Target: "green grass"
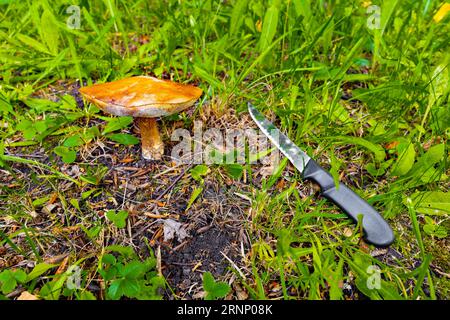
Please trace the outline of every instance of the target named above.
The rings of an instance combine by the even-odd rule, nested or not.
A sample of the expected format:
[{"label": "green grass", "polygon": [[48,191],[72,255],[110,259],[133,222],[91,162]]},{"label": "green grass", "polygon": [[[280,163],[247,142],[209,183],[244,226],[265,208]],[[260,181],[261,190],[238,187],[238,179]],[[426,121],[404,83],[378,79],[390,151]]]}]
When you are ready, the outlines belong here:
[{"label": "green grass", "polygon": [[[2,169],[0,200],[0,245],[29,261],[42,262],[55,238],[66,244],[70,265],[80,265],[83,270],[83,289],[75,292],[62,288],[68,270],[47,269],[33,280],[16,279],[17,285],[41,297],[80,299],[109,297],[98,293],[92,294],[89,284],[99,279],[106,243],[116,236],[127,249],[130,244],[127,227],[119,228],[101,217],[93,204],[99,196],[113,209],[122,210],[121,203],[115,203],[105,177],[110,172],[104,161],[84,162],[94,144],[101,142],[106,148],[101,156],[108,160],[118,148],[132,154],[132,147],[120,145],[124,140],[133,142],[130,121],[123,122],[75,99],[76,84],[110,81],[133,75],[150,74],[200,86],[205,91],[194,119],[213,115],[227,117],[230,113],[244,117],[247,99],[267,114],[276,116],[278,126],[333,173],[334,177],[344,176],[346,182],[384,214],[395,231],[397,258],[376,259],[370,255],[372,248],[360,242],[360,233],[333,205],[311,194],[312,184],[302,182],[299,174],[285,162],[260,184],[251,178],[258,166],[244,166],[248,177],[245,190],[237,190],[251,200],[251,211],[244,225],[251,243],[237,270],[231,266],[237,283],[253,299],[281,298],[286,299],[445,299],[450,297],[449,262],[449,192],[448,170],[450,27],[448,17],[437,24],[432,18],[442,1],[374,1],[381,9],[380,29],[369,30],[364,1],[153,1],[11,1],[2,1],[0,16],[0,165]],[[81,7],[80,29],[68,29],[66,9],[75,3]],[[373,275],[366,270],[373,265],[378,266],[382,277],[381,288],[372,290],[366,286]],[[86,247],[80,247],[76,240],[54,229],[82,228]],[[20,268],[30,272],[26,265],[9,262],[6,254],[0,271]],[[210,179],[223,180],[221,167],[211,165]],[[45,211],[45,230],[32,217]],[[66,171],[72,164],[81,168],[81,174],[75,177]],[[49,87],[56,91],[59,101],[50,101]],[[149,244],[147,253],[140,256],[141,262],[156,249]],[[194,182],[197,191],[204,187],[202,179]],[[187,170],[179,183],[187,183],[190,174]],[[170,133],[172,122],[166,119],[164,126]],[[118,142],[111,133],[125,133]],[[181,118],[188,129],[192,119]],[[237,186],[242,185],[242,178],[235,177]],[[58,203],[58,215],[50,206]],[[133,289],[132,297],[143,296]],[[8,284],[14,283],[9,272]],[[48,293],[52,287],[57,295]]]}]

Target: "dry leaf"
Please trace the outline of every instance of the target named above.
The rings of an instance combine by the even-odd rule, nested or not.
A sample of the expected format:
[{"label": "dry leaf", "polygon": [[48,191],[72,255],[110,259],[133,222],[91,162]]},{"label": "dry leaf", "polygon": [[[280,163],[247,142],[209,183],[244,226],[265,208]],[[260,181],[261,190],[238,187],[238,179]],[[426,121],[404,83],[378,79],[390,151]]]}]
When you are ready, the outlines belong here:
[{"label": "dry leaf", "polygon": [[351,229],[347,227],[345,227],[343,231],[343,234],[347,237],[351,237],[353,233]]},{"label": "dry leaf", "polygon": [[179,242],[182,242],[188,235],[185,229],[182,224],[178,222],[171,219],[168,219],[164,220],[159,220],[164,222],[164,241],[168,241],[173,239],[176,236]]},{"label": "dry leaf", "polygon": [[28,292],[29,291],[25,291],[20,294],[20,296],[16,299],[19,300],[38,300],[40,299],[36,296]]}]

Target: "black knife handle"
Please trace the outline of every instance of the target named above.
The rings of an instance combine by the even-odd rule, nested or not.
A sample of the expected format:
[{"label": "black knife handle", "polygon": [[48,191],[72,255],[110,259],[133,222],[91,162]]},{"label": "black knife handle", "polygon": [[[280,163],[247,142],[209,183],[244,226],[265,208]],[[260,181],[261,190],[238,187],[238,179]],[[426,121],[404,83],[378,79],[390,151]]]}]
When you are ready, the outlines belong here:
[{"label": "black knife handle", "polygon": [[365,233],[365,239],[369,242],[377,246],[384,247],[389,246],[394,240],[394,236],[392,230],[388,224],[378,212],[369,204],[354,192],[342,183],[339,183],[339,188],[337,188],[331,175],[319,165],[314,160],[310,159],[303,171],[303,178],[312,180],[319,184],[325,197],[333,202],[339,207],[351,218],[356,222],[358,221],[358,215],[363,214],[362,227]]}]

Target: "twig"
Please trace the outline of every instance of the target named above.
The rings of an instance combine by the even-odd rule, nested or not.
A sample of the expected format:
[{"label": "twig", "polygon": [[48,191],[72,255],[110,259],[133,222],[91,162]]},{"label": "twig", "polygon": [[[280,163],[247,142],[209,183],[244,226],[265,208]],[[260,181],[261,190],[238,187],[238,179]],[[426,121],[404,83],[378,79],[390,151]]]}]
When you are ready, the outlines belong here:
[{"label": "twig", "polygon": [[220,252],[232,265],[238,272],[243,279],[246,279],[245,275],[243,273],[237,265],[228,257],[221,251]]},{"label": "twig", "polygon": [[155,199],[153,200],[157,201],[161,200],[163,196],[169,192],[176,184],[184,175],[186,172],[192,165],[189,165],[188,167],[184,169],[182,173],[174,180],[175,181]]}]

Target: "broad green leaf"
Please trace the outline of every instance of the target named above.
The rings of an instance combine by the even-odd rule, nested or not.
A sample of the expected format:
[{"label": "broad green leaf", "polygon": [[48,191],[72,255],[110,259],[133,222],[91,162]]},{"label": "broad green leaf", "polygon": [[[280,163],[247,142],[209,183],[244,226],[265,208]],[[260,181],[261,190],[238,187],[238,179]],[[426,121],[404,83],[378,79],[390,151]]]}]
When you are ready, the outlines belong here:
[{"label": "broad green leaf", "polygon": [[78,295],[78,300],[97,300],[94,294],[93,295],[90,291],[84,290]]},{"label": "broad green leaf", "polygon": [[112,281],[108,289],[108,295],[111,299],[116,300],[118,299],[124,295],[123,286],[124,279],[119,279]]},{"label": "broad green leaf", "polygon": [[126,117],[121,117],[113,118],[109,120],[102,133],[102,135],[105,135],[112,132],[123,129],[129,125],[133,122],[133,117],[129,116],[124,116]]},{"label": "broad green leaf", "polygon": [[34,124],[34,126],[36,130],[38,133],[42,133],[48,129],[48,127],[47,122],[43,120],[44,121],[36,121]]},{"label": "broad green leaf", "polygon": [[57,155],[61,156],[63,162],[66,163],[73,163],[76,159],[77,154],[76,151],[70,149],[64,146],[59,146],[54,148],[54,151]]},{"label": "broad green leaf", "polygon": [[139,280],[126,278],[122,283],[122,287],[123,293],[124,295],[131,298],[136,297],[136,296],[139,292],[141,290],[141,286],[140,285]]},{"label": "broad green leaf", "polygon": [[206,175],[209,171],[209,170],[208,166],[204,165],[198,165],[196,166],[190,170],[191,175],[193,179],[199,182],[203,182],[203,178],[202,177]]},{"label": "broad green leaf", "polygon": [[102,257],[102,263],[107,264],[114,265],[116,262],[116,258],[111,254],[104,254]]},{"label": "broad green leaf", "polygon": [[203,187],[196,187],[192,193],[187,205],[186,210],[188,210],[192,205],[198,197],[202,192],[203,191]]},{"label": "broad green leaf", "polygon": [[424,232],[429,235],[432,236],[442,239],[447,237],[448,235],[447,229],[443,225],[431,224],[425,224],[423,228]]},{"label": "broad green leaf", "polygon": [[392,1],[387,1],[383,2],[383,5],[381,9],[381,15],[380,19],[382,34],[383,34],[392,16],[399,1],[400,0],[390,0]]},{"label": "broad green leaf", "polygon": [[27,277],[26,273],[22,270],[19,269],[14,271],[8,269],[1,272],[0,275],[1,290],[3,294],[7,294],[11,292],[16,288],[18,282],[19,283],[23,283],[25,282]]},{"label": "broad green leaf", "polygon": [[397,147],[398,156],[397,160],[392,169],[391,175],[396,176],[402,176],[407,174],[414,164],[415,158],[416,153],[413,145],[409,140],[403,139]]},{"label": "broad green leaf", "polygon": [[228,175],[234,179],[237,180],[241,179],[242,175],[243,175],[244,167],[240,164],[227,164],[229,165],[225,165],[224,167]]},{"label": "broad green leaf", "polygon": [[[417,192],[413,194],[409,197],[412,201],[412,205],[418,213],[434,215],[446,215],[450,214],[450,192],[432,191],[428,191],[424,192]],[[403,202],[406,206],[408,197],[404,197]]]},{"label": "broad green leaf", "polygon": [[119,253],[124,256],[129,257],[134,257],[135,255],[133,248],[129,247],[122,246],[118,245],[111,245],[106,247],[105,248],[105,252],[115,252]]},{"label": "broad green leaf", "polygon": [[45,8],[41,18],[41,35],[49,50],[53,55],[58,55],[59,37],[58,27],[55,22],[55,18],[53,14]]},{"label": "broad green leaf", "polygon": [[0,273],[0,279],[1,289],[2,293],[6,295],[7,294],[13,291],[17,285],[17,282],[14,276],[14,273],[10,270],[4,270],[4,271]]},{"label": "broad green leaf", "polygon": [[334,105],[332,112],[331,117],[330,117],[333,122],[339,121],[343,123],[347,123],[353,120],[351,119],[348,112],[342,104],[338,103]]},{"label": "broad green leaf", "polygon": [[119,210],[121,211],[117,212],[114,210],[108,210],[106,214],[107,219],[114,223],[114,225],[118,228],[124,228],[126,225],[126,220],[128,216],[128,212],[124,210]]},{"label": "broad green leaf", "polygon": [[32,271],[27,275],[25,283],[26,282],[28,282],[37,278],[49,270],[57,266],[57,264],[39,263],[40,264],[36,264]]},{"label": "broad green leaf", "polygon": [[302,16],[307,20],[308,20],[312,17],[311,6],[311,0],[294,0],[291,2],[293,2],[296,14],[298,15],[296,16]]},{"label": "broad green leaf", "polygon": [[279,10],[277,6],[273,5],[268,8],[264,17],[259,46],[260,46],[260,52],[264,52],[272,43],[277,30],[278,21],[279,15]]},{"label": "broad green leaf", "polygon": [[402,299],[401,295],[397,291],[396,287],[393,283],[383,280],[381,276],[381,271],[373,262],[370,256],[358,252],[353,255],[353,261],[346,257],[344,257],[353,272],[356,276],[355,282],[358,289],[364,294],[372,299],[379,300],[379,299],[390,300],[397,300]]},{"label": "broad green leaf", "polygon": [[246,11],[248,3],[248,0],[243,0],[235,2],[231,15],[229,31],[230,35],[234,35],[235,34],[240,30]]},{"label": "broad green leaf", "polygon": [[56,111],[60,108],[60,104],[59,102],[55,102],[47,99],[35,98],[28,98],[20,100],[24,103],[24,104],[40,113],[42,112],[49,111]]},{"label": "broad green leaf", "polygon": [[229,285],[227,283],[223,282],[216,282],[213,276],[210,272],[205,272],[203,275],[203,287],[206,292],[206,295],[205,300],[212,300],[225,297],[231,289]]},{"label": "broad green leaf", "polygon": [[134,136],[129,134],[117,133],[118,134],[114,134],[108,135],[108,138],[113,141],[124,145],[134,145],[139,144],[139,139]]},{"label": "broad green leaf", "polygon": [[430,107],[433,106],[438,99],[446,94],[450,89],[450,81],[449,77],[448,64],[446,65],[442,64],[442,65],[437,66],[433,72],[432,76],[432,80],[430,84],[429,105]]},{"label": "broad green leaf", "polygon": [[332,138],[337,140],[340,142],[357,145],[364,147],[370,151],[374,153],[375,159],[378,162],[382,162],[385,158],[386,155],[384,149],[379,145],[371,142],[362,138],[358,137],[341,136],[337,136],[335,137],[329,137],[330,139]]},{"label": "broad green leaf", "polygon": [[63,146],[70,148],[71,147],[75,147],[80,146],[84,144],[84,142],[80,134],[76,134],[74,135],[69,137],[64,141]]},{"label": "broad green leaf", "polygon": [[46,47],[46,46],[34,39],[26,35],[22,34],[18,34],[14,36],[16,37],[16,38],[26,45],[36,50],[46,54],[50,54],[50,53]]},{"label": "broad green leaf", "polygon": [[38,207],[43,205],[44,204],[49,201],[50,197],[51,196],[47,195],[46,196],[33,200],[32,204],[34,207]]},{"label": "broad green leaf", "polygon": [[144,275],[144,274],[147,270],[147,268],[145,264],[138,261],[132,261],[126,265],[125,266],[121,271],[120,274],[124,277],[128,278],[129,279],[135,279],[140,277]]},{"label": "broad green leaf", "polygon": [[89,228],[87,228],[83,225],[82,224],[80,225],[81,229],[85,232],[89,239],[93,240],[94,239],[98,236],[102,229],[103,228],[101,224],[99,223]]},{"label": "broad green leaf", "polygon": [[421,177],[426,171],[431,169],[444,158],[445,152],[445,144],[439,144],[431,147],[425,154],[421,156],[418,160],[413,166],[408,175],[409,176],[416,176]]},{"label": "broad green leaf", "polygon": [[14,272],[14,276],[17,281],[17,282],[22,283],[24,283],[25,282],[27,278],[27,274],[22,270],[19,269]]},{"label": "broad green leaf", "polygon": [[88,198],[94,193],[99,191],[99,189],[93,188],[95,189],[91,189],[82,193],[81,195],[81,199],[84,200]]}]

